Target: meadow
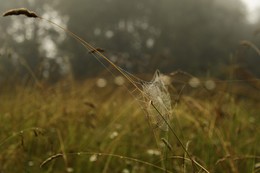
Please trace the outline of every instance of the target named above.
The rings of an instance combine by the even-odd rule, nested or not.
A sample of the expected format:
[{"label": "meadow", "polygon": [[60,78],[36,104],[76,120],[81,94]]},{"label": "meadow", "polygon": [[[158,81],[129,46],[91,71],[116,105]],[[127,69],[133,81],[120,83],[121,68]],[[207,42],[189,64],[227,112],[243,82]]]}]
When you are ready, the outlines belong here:
[{"label": "meadow", "polygon": [[[65,80],[53,85],[45,84],[43,88],[31,83],[25,85],[3,86],[0,93],[1,100],[0,109],[1,126],[0,141],[0,172],[120,172],[124,173],[131,172],[186,172],[192,172],[192,164],[176,139],[170,132],[166,144],[162,141],[165,132],[157,128],[151,127],[145,113],[138,100],[143,98],[137,95],[133,95],[131,85],[126,83],[122,86],[114,84],[112,77],[108,77],[106,86],[98,87],[98,77],[81,82],[77,82],[70,80]],[[188,151],[197,162],[210,172],[259,172],[259,144],[260,140],[259,133],[260,111],[259,102],[254,98],[238,95],[233,92],[241,83],[218,88],[210,91],[202,87],[194,88],[188,86],[180,93],[182,83],[176,82],[169,89],[170,94],[173,98],[170,124]],[[197,168],[195,172],[205,172],[201,169]]]},{"label": "meadow", "polygon": [[0,172],[104,172],[132,173],[159,172],[230,172],[234,173],[255,172],[260,172],[259,125],[260,120],[259,97],[259,79],[251,77],[249,72],[242,69],[235,70],[241,74],[237,76],[233,71],[228,80],[210,79],[195,77],[184,72],[175,72],[163,75],[156,71],[155,78],[151,81],[153,74],[139,74],[142,81],[120,68],[98,50],[70,31],[25,9],[15,9],[7,12],[3,16],[14,15],[22,15],[47,21],[52,24],[57,26],[74,38],[95,55],[102,57],[120,76],[108,75],[103,74],[80,81],[75,80],[69,77],[52,84],[38,80],[31,72],[31,77],[21,82],[6,82],[0,89],[0,118],[1,122],[0,145]]}]

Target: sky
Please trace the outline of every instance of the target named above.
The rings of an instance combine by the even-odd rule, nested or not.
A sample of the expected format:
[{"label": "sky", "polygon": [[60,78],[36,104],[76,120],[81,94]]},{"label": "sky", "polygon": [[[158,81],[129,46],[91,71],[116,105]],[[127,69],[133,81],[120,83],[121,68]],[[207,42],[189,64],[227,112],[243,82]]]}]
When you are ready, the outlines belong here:
[{"label": "sky", "polygon": [[248,12],[248,20],[253,23],[256,22],[256,12],[258,8],[259,10],[260,6],[260,0],[242,0],[244,4],[245,3],[246,4]]}]

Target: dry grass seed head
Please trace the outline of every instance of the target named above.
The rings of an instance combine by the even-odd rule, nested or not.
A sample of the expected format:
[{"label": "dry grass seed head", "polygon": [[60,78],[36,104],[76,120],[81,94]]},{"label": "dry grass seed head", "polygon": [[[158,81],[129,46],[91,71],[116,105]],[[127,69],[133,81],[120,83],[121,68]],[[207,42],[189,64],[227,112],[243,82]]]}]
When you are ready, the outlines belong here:
[{"label": "dry grass seed head", "polygon": [[88,52],[90,53],[90,54],[98,52],[105,52],[105,50],[101,48],[96,48]]},{"label": "dry grass seed head", "polygon": [[24,15],[28,17],[35,18],[39,17],[35,12],[27,10],[26,8],[20,8],[16,9],[13,9],[9,10],[3,14],[4,18],[5,16],[20,15]]}]

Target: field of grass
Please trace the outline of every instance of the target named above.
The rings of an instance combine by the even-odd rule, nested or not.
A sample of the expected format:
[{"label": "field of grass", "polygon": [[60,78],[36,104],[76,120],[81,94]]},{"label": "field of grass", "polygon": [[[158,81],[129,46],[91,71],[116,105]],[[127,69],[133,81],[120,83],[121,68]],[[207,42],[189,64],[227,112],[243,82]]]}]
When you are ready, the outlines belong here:
[{"label": "field of grass", "polygon": [[[34,78],[35,83],[19,84],[2,84],[0,91],[0,173],[19,172],[41,172],[48,173],[52,172],[59,173],[67,172],[120,173],[147,173],[172,172],[191,173],[208,172],[212,173],[225,172],[237,173],[260,172],[260,131],[259,127],[260,119],[260,104],[259,79],[255,79],[250,73],[243,73],[239,75],[246,80],[235,81],[208,80],[203,87],[195,87],[197,78],[188,86],[190,79],[182,77],[178,80],[171,79],[171,83],[168,87],[172,99],[169,123],[170,130],[166,132],[159,128],[152,125],[151,120],[147,106],[153,105],[153,101],[142,92],[138,94],[138,90],[134,82],[123,85],[116,85],[111,77],[105,78],[108,84],[104,85],[104,78],[98,85],[98,77],[82,81],[64,80],[54,84],[40,83],[29,66],[24,65]],[[96,57],[100,56],[115,70],[128,79],[129,74],[121,69],[106,57],[99,50],[83,40],[72,32],[25,9],[15,9],[5,13],[4,16],[22,14],[28,17],[38,18],[47,21],[70,35],[80,43]],[[163,106],[161,110],[167,110],[162,96],[155,92],[155,100]],[[153,112],[158,116],[156,120],[162,120],[163,115],[159,113],[156,106],[152,106]],[[165,88],[160,85],[157,89],[164,90]],[[252,47],[247,41],[243,43],[248,45]]]},{"label": "field of grass", "polygon": [[[189,158],[174,135],[169,131],[167,136],[164,131],[151,127],[144,111],[137,100],[142,99],[137,94],[134,98],[127,90],[132,90],[128,85],[124,87],[109,83],[105,88],[97,88],[95,79],[89,79],[84,82],[63,81],[51,86],[38,87],[30,84],[23,86],[18,85],[9,87],[4,85],[0,90],[0,120],[1,124],[0,139],[0,173],[19,172],[79,172],[127,173],[168,172],[206,172],[197,166],[193,169],[191,162]],[[259,127],[260,119],[260,101],[244,96],[238,96],[232,93],[233,89],[225,90],[217,89],[213,91],[207,91],[203,89],[197,89],[187,88],[181,95],[176,106],[172,105],[173,109],[170,123],[175,132],[194,160],[210,172],[230,172],[235,173],[260,172],[260,131]],[[177,99],[175,91],[170,89],[172,100]],[[162,138],[167,139],[167,143],[163,142]]]}]

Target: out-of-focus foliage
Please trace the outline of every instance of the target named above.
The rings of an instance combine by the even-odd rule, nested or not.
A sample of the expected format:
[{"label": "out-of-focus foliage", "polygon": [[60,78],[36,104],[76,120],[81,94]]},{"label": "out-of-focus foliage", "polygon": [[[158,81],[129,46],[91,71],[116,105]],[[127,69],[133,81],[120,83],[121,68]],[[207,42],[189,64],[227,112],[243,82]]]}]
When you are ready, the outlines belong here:
[{"label": "out-of-focus foliage", "polygon": [[[250,47],[244,47],[242,56],[239,57],[239,61],[242,65],[248,69],[249,69],[259,76],[260,76],[260,71],[258,65],[259,67],[260,61],[260,57],[256,52],[255,50]],[[256,47],[260,48],[260,6],[257,11],[258,11],[256,22],[257,20],[257,22],[253,24],[251,24],[250,29],[249,28],[250,34],[249,41],[255,45]]]},{"label": "out-of-focus foliage", "polygon": [[[1,80],[9,80],[16,76],[16,80],[26,78],[31,78],[31,77],[40,79],[48,77],[52,81],[56,81],[62,73],[63,64],[58,65],[62,58],[59,55],[59,51],[55,49],[56,45],[61,43],[65,38],[65,34],[53,29],[50,25],[46,25],[46,23],[39,22],[22,16],[13,16],[11,17],[1,18],[0,22],[1,26],[0,28],[1,34],[0,38],[3,44],[0,47],[0,70]],[[6,1],[2,3],[4,5],[0,7],[2,13],[10,9],[24,7],[37,12],[46,18],[56,20],[48,15],[57,13],[54,9],[57,4],[53,2],[49,1],[40,2],[32,0],[27,1],[20,1],[16,3],[12,1]],[[56,64],[55,71],[51,68]],[[49,46],[53,49],[48,50]],[[63,19],[59,18],[58,22]]]},{"label": "out-of-focus foliage", "polygon": [[[11,1],[4,1],[1,6],[0,10],[4,11],[12,8],[24,6],[36,11],[38,14],[55,21],[71,30],[95,46],[104,48],[106,50],[105,54],[113,60],[118,65],[132,72],[151,72],[158,68],[165,72],[170,72],[179,69],[190,72],[194,74],[216,73],[220,73],[219,68],[230,62],[230,57],[234,58],[236,50],[239,49],[239,41],[250,38],[252,24],[251,26],[246,20],[245,8],[240,1],[234,0],[214,0],[210,1],[206,0],[163,0],[159,2],[155,0],[134,0],[130,1],[122,0],[100,0],[48,1],[22,1],[16,4],[11,3]],[[76,78],[80,78],[95,74],[103,68],[88,52],[72,39],[65,36],[61,30],[54,29],[45,23],[37,22],[36,23],[29,19],[21,18],[1,19],[1,25],[0,29],[3,34],[0,36],[4,43],[1,49],[11,49],[15,55],[24,59],[28,64],[32,71],[37,71],[41,65],[43,70],[35,73],[47,77],[54,76],[58,74],[57,78],[71,69]],[[257,71],[254,61],[249,61],[253,70]],[[55,69],[51,74],[50,63],[56,64]],[[14,29],[18,22],[20,28]]]},{"label": "out-of-focus foliage", "polygon": [[[68,23],[68,28],[75,31],[86,39],[93,42],[97,45],[102,46],[112,52],[116,59],[121,60],[122,58],[131,70],[152,71],[156,68],[164,69],[164,71],[172,71],[180,68],[190,72],[199,71],[205,72],[206,69],[216,70],[218,64],[228,61],[230,53],[234,51],[240,39],[244,39],[247,28],[244,11],[244,7],[237,1],[230,0],[228,1],[212,1],[202,0],[196,1],[186,0],[182,1],[172,0],[165,0],[161,1],[147,0],[123,1],[119,0],[101,1],[65,1],[64,13],[69,13],[71,18]],[[82,51],[77,50],[74,61],[75,65],[82,61]],[[82,68],[77,68],[79,74],[82,74],[85,66],[89,63],[91,68],[91,63],[87,60],[86,64],[82,63]],[[75,45],[67,48],[72,51],[76,49]],[[76,11],[73,7],[79,7]]]}]

